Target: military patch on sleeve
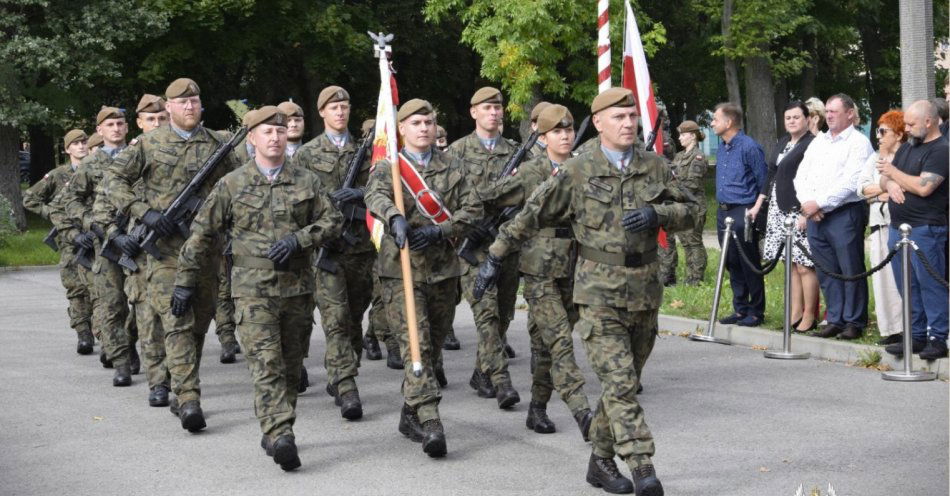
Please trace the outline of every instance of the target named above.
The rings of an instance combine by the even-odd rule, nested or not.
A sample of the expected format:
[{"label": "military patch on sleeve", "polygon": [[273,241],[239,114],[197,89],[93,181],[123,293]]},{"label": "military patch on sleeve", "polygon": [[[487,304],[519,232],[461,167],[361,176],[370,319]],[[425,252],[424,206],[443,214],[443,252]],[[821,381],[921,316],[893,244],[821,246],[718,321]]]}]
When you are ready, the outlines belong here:
[{"label": "military patch on sleeve", "polygon": [[696,159],[702,160],[704,158],[702,154],[698,154],[697,156],[696,154]]},{"label": "military patch on sleeve", "polygon": [[139,142],[139,138],[137,137],[136,137],[129,142],[129,146],[133,146],[137,144]]},{"label": "military patch on sleeve", "polygon": [[48,173],[46,173],[42,179],[45,180],[49,178],[50,174]]}]

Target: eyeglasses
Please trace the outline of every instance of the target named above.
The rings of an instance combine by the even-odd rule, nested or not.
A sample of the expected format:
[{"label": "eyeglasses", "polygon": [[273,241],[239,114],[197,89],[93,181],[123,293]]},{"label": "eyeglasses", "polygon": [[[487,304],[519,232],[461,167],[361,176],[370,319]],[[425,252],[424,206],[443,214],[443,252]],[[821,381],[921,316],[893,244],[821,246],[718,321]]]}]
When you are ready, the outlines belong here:
[{"label": "eyeglasses", "polygon": [[885,136],[888,132],[893,132],[890,128],[879,127],[876,132],[877,136],[881,137]]}]

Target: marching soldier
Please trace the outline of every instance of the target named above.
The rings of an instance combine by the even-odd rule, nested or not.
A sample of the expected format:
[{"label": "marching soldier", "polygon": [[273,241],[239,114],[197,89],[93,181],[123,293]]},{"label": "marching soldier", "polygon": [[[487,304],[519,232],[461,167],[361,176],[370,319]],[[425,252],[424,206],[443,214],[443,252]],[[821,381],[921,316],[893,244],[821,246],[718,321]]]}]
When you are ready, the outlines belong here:
[{"label": "marching soldier", "polygon": [[255,157],[217,183],[192,225],[192,234],[181,248],[171,311],[176,315],[185,315],[203,275],[203,263],[216,252],[216,240],[224,233],[232,244],[233,260],[231,293],[236,307],[237,332],[241,336],[254,385],[255,409],[263,434],[260,446],[286,472],[300,466],[293,429],[299,374],[303,356],[301,335],[309,332],[312,325],[311,295],[315,284],[310,260],[313,248],[337,236],[341,219],[326,199],[316,174],[286,163],[287,117],[274,105],[255,110],[248,122],[248,139],[255,147]]},{"label": "marching soldier", "polygon": [[[363,188],[369,177],[369,160],[359,165],[360,169],[356,182],[350,187],[342,187],[349,165],[356,152],[358,145],[348,131],[350,111],[350,98],[346,90],[337,86],[329,86],[321,91],[317,100],[317,109],[324,123],[324,132],[300,148],[294,155],[292,162],[295,167],[308,169],[317,175],[324,190],[349,218],[344,219],[346,225],[340,238],[327,238],[323,244],[324,259],[318,261],[317,284],[314,297],[326,338],[325,366],[327,370],[328,382],[326,389],[340,408],[342,418],[355,421],[363,416],[362,405],[355,379],[357,375],[362,351],[362,318],[372,299],[372,268],[376,254],[365,225],[365,209],[363,205]],[[310,334],[306,332],[304,344],[305,354],[309,348]],[[379,353],[378,344],[375,353]]]},{"label": "marching soldier", "polygon": [[[586,481],[611,493],[630,493],[635,490],[637,495],[663,495],[663,491],[653,466],[654,443],[637,399],[638,371],[652,349],[657,331],[657,318],[663,289],[657,275],[657,228],[676,230],[694,225],[697,202],[674,182],[669,168],[660,157],[635,147],[638,120],[633,92],[623,88],[613,88],[598,95],[591,104],[592,122],[600,134],[601,147],[564,163],[553,177],[537,188],[521,212],[501,230],[478,274],[476,297],[499,276],[505,255],[541,229],[570,223],[579,246],[579,257],[574,276],[574,299],[579,307],[579,320],[575,327],[584,344],[588,359],[604,388],[589,432],[593,448]],[[619,472],[613,458],[618,454],[633,473],[633,483]]]},{"label": "marching soldier", "polygon": [[423,451],[431,457],[442,457],[447,451],[445,436],[438,409],[441,393],[435,369],[441,356],[441,349],[447,329],[451,327],[461,267],[450,240],[464,235],[483,213],[459,162],[432,146],[435,134],[434,110],[427,100],[413,99],[402,105],[397,116],[399,131],[405,142],[403,153],[410,163],[402,175],[412,186],[401,185],[406,202],[403,216],[395,206],[391,166],[387,160],[375,165],[366,193],[366,203],[373,216],[389,228],[381,243],[377,263],[382,295],[391,329],[399,337],[404,363],[411,363],[405,301],[400,260],[400,248],[409,243],[420,350],[423,364],[422,374],[417,378],[406,365],[402,391],[405,398],[398,430],[415,442],[422,442]]},{"label": "marching soldier", "polygon": [[[538,120],[542,112],[548,107],[552,105],[550,102],[544,101],[539,101],[533,108],[530,114],[531,127],[532,131],[537,131],[538,127]],[[546,144],[544,137],[540,134],[530,151],[533,157],[542,157],[546,156],[545,150]]]},{"label": "marching soldier", "polygon": [[445,129],[441,126],[437,126],[436,137],[435,141],[434,146],[441,151],[446,151],[449,145],[447,137],[447,133]]},{"label": "marching soldier", "polygon": [[[77,353],[87,355],[93,352],[94,339],[91,329],[92,306],[90,300],[86,269],[74,261],[75,247],[59,232],[55,238],[60,254],[60,276],[69,303],[68,312],[70,319],[70,327],[77,332]],[[86,132],[75,128],[65,134],[64,147],[68,162],[47,173],[42,179],[23,193],[23,204],[26,209],[50,221],[53,208],[50,204],[62,191],[80,166],[82,159],[88,155]]]},{"label": "marching soldier", "polygon": [[103,144],[103,140],[102,136],[95,132],[89,136],[87,143],[87,149],[89,154],[91,154],[98,150]]},{"label": "marching soldier", "polygon": [[287,141],[286,154],[291,159],[298,149],[302,146],[302,142],[305,130],[305,117],[304,112],[301,106],[291,101],[286,101],[277,106],[280,111],[288,116],[287,127]]},{"label": "marching soldier", "polygon": [[[206,424],[200,405],[199,367],[204,338],[213,315],[221,250],[209,252],[194,277],[195,284],[191,287],[193,311],[174,316],[170,310],[170,296],[175,290],[175,276],[180,248],[184,240],[174,221],[162,213],[192,178],[199,168],[224,142],[224,137],[200,125],[202,111],[199,86],[191,79],[181,78],[172,82],[166,90],[166,107],[170,115],[170,123],[144,135],[119,156],[111,167],[110,198],[121,213],[137,218],[158,236],[157,248],[161,258],[149,255],[146,269],[148,276],[147,297],[154,314],[158,317],[165,338],[166,360],[176,401],[171,406],[177,410],[183,428],[194,433],[204,428]],[[214,183],[234,167],[233,156],[227,156],[200,189],[198,197],[205,198]],[[141,179],[144,196],[135,195],[134,184]]]},{"label": "marching soldier", "polygon": [[706,158],[697,147],[706,137],[694,121],[688,120],[678,125],[679,139],[684,149],[676,154],[672,161],[673,176],[681,186],[692,194],[698,200],[699,208],[696,218],[696,223],[687,230],[667,235],[668,248],[660,248],[659,254],[661,262],[660,279],[666,287],[676,284],[676,268],[678,261],[676,246],[676,238],[678,238],[683,247],[686,260],[686,285],[697,285],[702,283],[707,262],[707,256],[702,239],[706,210],[704,179],[708,165]]},{"label": "marching soldier", "polygon": [[[463,273],[461,278],[462,290],[472,309],[478,336],[477,363],[469,384],[481,398],[496,398],[499,408],[506,409],[520,402],[520,397],[512,385],[508,367],[505,337],[509,323],[513,316],[518,284],[517,255],[507,258],[497,290],[490,290],[483,299],[477,300],[471,296],[478,269],[467,262],[462,263]],[[488,189],[489,185],[496,180],[510,156],[516,152],[517,144],[501,136],[501,127],[504,115],[502,95],[498,88],[484,87],[476,92],[470,100],[470,113],[475,123],[476,131],[450,145],[447,152],[454,157],[462,160],[467,181],[480,191]],[[485,259],[490,235],[487,230],[482,229],[471,232],[470,236],[477,249],[477,258],[479,262]],[[493,215],[499,207],[487,203],[484,207],[486,216]]]}]

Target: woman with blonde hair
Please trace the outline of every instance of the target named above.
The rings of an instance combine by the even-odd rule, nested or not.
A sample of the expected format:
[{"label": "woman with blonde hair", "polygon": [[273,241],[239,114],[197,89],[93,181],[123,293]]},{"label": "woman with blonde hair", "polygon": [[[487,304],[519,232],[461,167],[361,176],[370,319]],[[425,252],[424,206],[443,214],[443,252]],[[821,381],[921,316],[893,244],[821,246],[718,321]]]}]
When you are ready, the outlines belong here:
[{"label": "woman with blonde hair", "polygon": [[825,105],[818,97],[812,97],[805,101],[805,105],[808,110],[808,130],[812,135],[816,136],[821,132],[825,124]]}]

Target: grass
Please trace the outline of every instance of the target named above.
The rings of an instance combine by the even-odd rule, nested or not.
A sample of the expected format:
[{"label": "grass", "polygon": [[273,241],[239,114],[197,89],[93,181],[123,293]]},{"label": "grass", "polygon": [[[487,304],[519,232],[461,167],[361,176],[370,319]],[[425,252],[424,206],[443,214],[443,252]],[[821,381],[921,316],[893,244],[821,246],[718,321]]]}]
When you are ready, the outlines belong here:
[{"label": "grass", "polygon": [[10,237],[0,247],[0,267],[39,265],[54,265],[59,263],[59,255],[42,242],[51,227],[49,222],[27,211],[27,231]]}]

